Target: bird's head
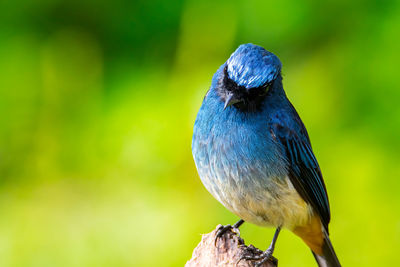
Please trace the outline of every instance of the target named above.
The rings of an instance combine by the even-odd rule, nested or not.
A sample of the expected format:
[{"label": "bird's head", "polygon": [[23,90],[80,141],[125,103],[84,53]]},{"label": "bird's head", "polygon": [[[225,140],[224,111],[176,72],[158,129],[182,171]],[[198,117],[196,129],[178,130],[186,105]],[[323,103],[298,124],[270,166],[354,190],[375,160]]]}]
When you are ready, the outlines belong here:
[{"label": "bird's head", "polygon": [[265,97],[270,87],[277,78],[280,77],[281,65],[279,58],[272,53],[259,46],[251,44],[244,44],[239,46],[227,61],[217,89],[218,93],[225,104],[224,109],[232,105],[242,109],[250,106],[253,108],[257,106]]}]

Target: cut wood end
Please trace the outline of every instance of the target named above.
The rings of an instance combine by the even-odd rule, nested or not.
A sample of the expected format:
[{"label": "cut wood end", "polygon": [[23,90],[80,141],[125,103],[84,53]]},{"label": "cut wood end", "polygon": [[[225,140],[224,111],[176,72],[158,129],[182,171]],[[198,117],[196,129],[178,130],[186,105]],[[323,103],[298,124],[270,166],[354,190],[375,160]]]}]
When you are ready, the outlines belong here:
[{"label": "cut wood end", "polygon": [[[226,231],[215,243],[215,238],[217,231],[222,226],[218,224],[217,228],[210,233],[202,235],[201,241],[193,251],[192,258],[186,263],[185,267],[224,266],[233,266],[244,267],[255,266],[256,261],[246,260],[247,259],[239,260],[243,256],[260,256],[263,252],[252,245],[246,246],[243,239],[233,232],[231,231]],[[263,264],[262,267],[277,267],[277,259],[270,259]]]}]

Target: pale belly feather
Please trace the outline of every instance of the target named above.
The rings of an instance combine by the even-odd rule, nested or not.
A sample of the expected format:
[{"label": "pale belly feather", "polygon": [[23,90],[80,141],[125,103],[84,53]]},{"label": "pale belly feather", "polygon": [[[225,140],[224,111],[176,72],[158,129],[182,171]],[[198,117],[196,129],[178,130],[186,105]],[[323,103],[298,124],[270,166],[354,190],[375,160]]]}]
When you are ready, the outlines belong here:
[{"label": "pale belly feather", "polygon": [[312,207],[304,201],[293,186],[288,177],[284,179],[270,179],[268,188],[259,188],[252,186],[250,191],[248,185],[244,188],[238,183],[226,181],[220,183],[218,179],[212,179],[213,183],[207,177],[203,177],[202,180],[205,186],[211,194],[229,210],[244,220],[251,223],[261,226],[271,226],[275,227],[282,226],[292,230],[294,227],[306,225],[310,222],[312,215]]}]

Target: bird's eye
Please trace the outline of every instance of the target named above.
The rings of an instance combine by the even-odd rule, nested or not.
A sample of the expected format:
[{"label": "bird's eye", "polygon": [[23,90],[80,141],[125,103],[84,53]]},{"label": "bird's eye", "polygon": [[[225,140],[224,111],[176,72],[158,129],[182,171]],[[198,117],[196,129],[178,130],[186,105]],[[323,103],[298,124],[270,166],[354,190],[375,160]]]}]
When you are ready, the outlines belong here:
[{"label": "bird's eye", "polygon": [[262,95],[268,94],[267,93],[270,87],[271,83],[268,83],[263,86]]},{"label": "bird's eye", "polygon": [[260,87],[259,94],[261,96],[262,96],[266,95],[269,89],[270,89],[271,83],[268,83],[264,84],[264,85]]},{"label": "bird's eye", "polygon": [[270,84],[268,83],[264,85],[261,85],[263,86],[248,89],[248,93],[251,95],[256,96],[263,96],[267,94]]}]

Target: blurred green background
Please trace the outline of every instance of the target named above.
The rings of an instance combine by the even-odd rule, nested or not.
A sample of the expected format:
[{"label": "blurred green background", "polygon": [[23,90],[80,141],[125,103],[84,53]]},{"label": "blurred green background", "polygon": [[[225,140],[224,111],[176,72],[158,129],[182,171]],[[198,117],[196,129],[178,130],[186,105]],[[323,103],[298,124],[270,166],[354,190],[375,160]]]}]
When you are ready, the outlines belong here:
[{"label": "blurred green background", "polygon": [[[288,0],[276,1],[129,1],[0,1],[0,266],[184,266],[203,233],[209,232],[219,223],[233,223],[238,219],[215,200],[203,187],[198,177],[191,155],[191,135],[195,116],[214,73],[239,44],[250,42],[261,45],[278,55],[283,63],[284,85],[287,93],[306,124],[324,175],[331,202],[332,216],[331,231],[333,243],[344,266],[397,266],[400,246],[400,108],[399,49],[400,1],[331,1],[321,2]],[[275,255],[283,266],[317,266],[308,248],[290,232],[284,231],[279,238]],[[240,229],[246,241],[266,250],[274,231],[246,224]]]}]

